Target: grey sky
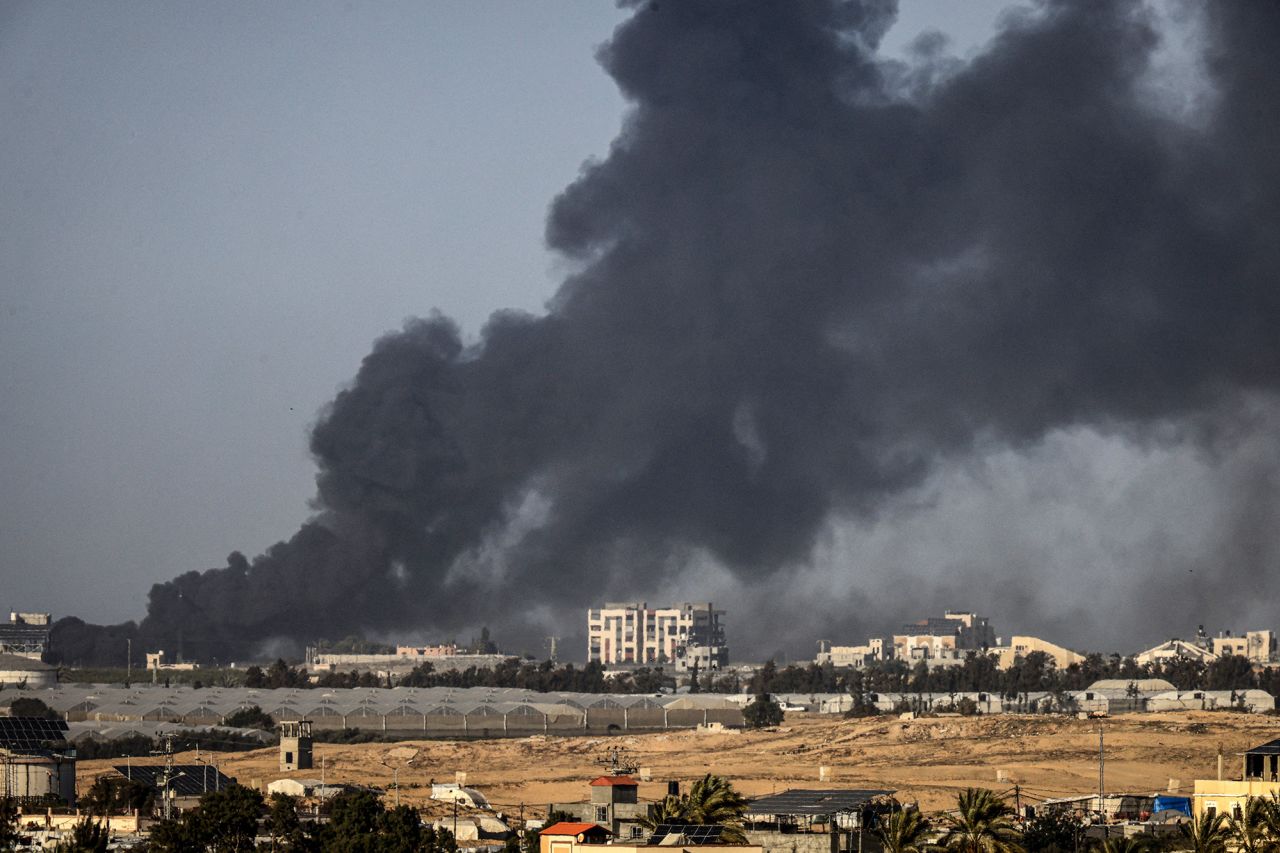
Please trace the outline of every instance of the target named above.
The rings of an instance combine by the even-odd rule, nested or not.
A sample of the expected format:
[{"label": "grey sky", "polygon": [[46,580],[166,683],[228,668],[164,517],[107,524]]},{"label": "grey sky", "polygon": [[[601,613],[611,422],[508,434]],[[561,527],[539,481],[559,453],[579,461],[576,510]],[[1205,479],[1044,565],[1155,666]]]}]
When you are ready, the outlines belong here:
[{"label": "grey sky", "polygon": [[[624,103],[592,54],[624,15],[605,2],[439,4],[11,4],[0,15],[0,400],[0,562],[5,604],[107,621],[141,617],[147,586],[181,572],[221,564],[233,548],[252,555],[297,529],[314,488],[306,435],[318,411],[353,374],[375,337],[437,307],[473,334],[496,308],[539,309],[566,271],[542,244],[546,207],[589,157],[603,155],[619,127]],[[1242,438],[1215,461],[1198,452],[1135,446],[1095,431],[1057,432],[1028,456],[1001,449],[943,470],[904,501],[903,515],[866,528],[833,526],[829,547],[802,576],[814,601],[849,562],[926,576],[917,603],[941,608],[963,593],[938,572],[954,562],[972,576],[1008,578],[1027,565],[1048,566],[1046,588],[1025,594],[1071,597],[1070,576],[1102,589],[1118,571],[1194,570],[1222,540],[1211,507],[1228,506],[1243,473],[1274,465],[1272,445]],[[949,32],[960,56],[985,38],[1004,2],[907,2],[884,47],[892,55],[929,25]],[[745,594],[709,569],[686,592],[728,600]],[[1162,591],[1151,598],[1170,611],[1171,631],[1202,614]],[[1053,627],[1067,640],[1082,622],[1077,598]],[[1019,589],[995,582],[997,609],[1016,613]],[[1123,643],[1122,625],[1098,633],[1101,643]]]}]

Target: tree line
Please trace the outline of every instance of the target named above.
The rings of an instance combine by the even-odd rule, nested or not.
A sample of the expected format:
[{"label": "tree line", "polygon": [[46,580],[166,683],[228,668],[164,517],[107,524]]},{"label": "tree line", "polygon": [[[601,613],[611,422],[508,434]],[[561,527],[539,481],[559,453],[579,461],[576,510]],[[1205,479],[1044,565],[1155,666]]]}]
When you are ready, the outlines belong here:
[{"label": "tree line", "polygon": [[1258,689],[1280,696],[1280,668],[1255,671],[1248,658],[1227,655],[1208,664],[1183,658],[1139,666],[1133,657],[1087,655],[1084,661],[1059,669],[1044,652],[1032,652],[1015,660],[1007,670],[998,669],[995,657],[974,651],[957,665],[931,668],[922,660],[913,664],[900,660],[874,661],[860,669],[834,667],[831,663],[779,668],[770,660],[747,683],[752,693],[849,693],[857,696],[872,693],[949,693],[986,692],[1012,698],[1032,692],[1057,693],[1085,689],[1096,681],[1106,679],[1165,679],[1181,690],[1233,690]]}]

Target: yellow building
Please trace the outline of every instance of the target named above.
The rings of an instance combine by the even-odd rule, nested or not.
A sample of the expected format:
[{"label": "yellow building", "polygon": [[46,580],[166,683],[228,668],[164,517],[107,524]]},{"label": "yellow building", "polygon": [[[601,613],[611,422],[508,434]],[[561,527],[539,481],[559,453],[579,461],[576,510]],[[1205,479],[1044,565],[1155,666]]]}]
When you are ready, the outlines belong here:
[{"label": "yellow building", "polygon": [[1242,779],[1195,780],[1193,811],[1197,817],[1207,811],[1239,817],[1244,811],[1248,800],[1255,797],[1269,797],[1273,794],[1280,794],[1280,738],[1252,748],[1243,754]]},{"label": "yellow building", "polygon": [[[559,822],[545,828],[539,833],[540,853],[647,853],[661,847],[678,847],[687,851],[691,848],[707,848],[709,853],[763,853],[762,845],[750,844],[742,845],[713,843],[695,838],[691,832],[689,838],[677,834],[668,836],[656,844],[642,843],[608,843],[610,832],[602,826],[587,822]],[[686,827],[687,831],[708,830],[713,827]]]},{"label": "yellow building", "polygon": [[1007,669],[1012,666],[1015,660],[1020,657],[1024,658],[1032,652],[1041,652],[1047,655],[1057,669],[1064,669],[1073,663],[1084,663],[1085,656],[1069,649],[1039,638],[1030,636],[1012,636],[1007,645],[999,645],[988,650],[997,657],[997,664],[1000,669]]}]

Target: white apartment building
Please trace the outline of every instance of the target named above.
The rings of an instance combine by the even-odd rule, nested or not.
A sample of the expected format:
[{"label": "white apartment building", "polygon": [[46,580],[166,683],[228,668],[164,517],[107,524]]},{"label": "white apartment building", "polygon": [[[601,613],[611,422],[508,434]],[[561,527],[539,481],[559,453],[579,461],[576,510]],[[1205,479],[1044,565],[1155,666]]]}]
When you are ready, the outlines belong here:
[{"label": "white apartment building", "polygon": [[723,611],[714,609],[712,603],[681,603],[663,608],[651,608],[644,602],[614,602],[588,611],[588,661],[597,661],[607,665],[674,665],[678,671],[688,671],[696,665],[700,671],[717,670],[728,664],[728,656],[722,622]]}]

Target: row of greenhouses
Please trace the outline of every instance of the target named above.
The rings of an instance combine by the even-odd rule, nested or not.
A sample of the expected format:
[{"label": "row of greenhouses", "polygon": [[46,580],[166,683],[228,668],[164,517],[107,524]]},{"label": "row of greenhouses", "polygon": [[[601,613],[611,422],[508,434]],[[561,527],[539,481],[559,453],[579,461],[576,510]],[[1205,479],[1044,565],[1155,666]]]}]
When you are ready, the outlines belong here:
[{"label": "row of greenhouses", "polygon": [[238,712],[257,707],[277,721],[309,719],[315,729],[353,729],[434,735],[482,736],[579,731],[651,730],[717,723],[733,726],[742,725],[741,698],[716,695],[645,695],[546,693],[504,688],[429,688],[271,689],[80,685],[25,692],[40,699],[70,722],[117,723],[122,722],[177,723],[189,726],[219,726]]}]

